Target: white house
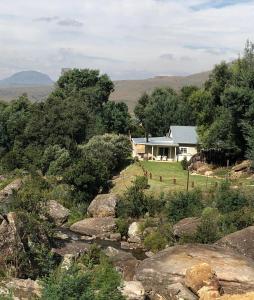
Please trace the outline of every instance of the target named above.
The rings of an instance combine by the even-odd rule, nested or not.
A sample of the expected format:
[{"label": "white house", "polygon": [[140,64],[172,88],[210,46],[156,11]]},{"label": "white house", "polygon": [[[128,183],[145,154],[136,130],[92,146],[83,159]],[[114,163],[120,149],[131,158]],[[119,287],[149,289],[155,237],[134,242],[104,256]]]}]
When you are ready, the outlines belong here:
[{"label": "white house", "polygon": [[148,140],[145,138],[132,138],[133,156],[142,159],[146,159],[160,161],[181,161],[185,157],[189,160],[192,156],[196,154],[198,150],[198,136],[196,131],[196,127],[192,126],[170,126],[170,129],[168,135],[163,137],[149,137]]}]

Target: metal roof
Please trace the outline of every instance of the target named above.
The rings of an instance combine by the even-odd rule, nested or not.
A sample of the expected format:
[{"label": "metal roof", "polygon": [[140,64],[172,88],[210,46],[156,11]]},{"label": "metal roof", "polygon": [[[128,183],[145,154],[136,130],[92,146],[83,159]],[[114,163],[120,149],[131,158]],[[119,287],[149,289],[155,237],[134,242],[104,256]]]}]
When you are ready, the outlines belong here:
[{"label": "metal roof", "polygon": [[148,141],[147,143],[146,138],[132,138],[133,143],[136,144],[151,145],[151,146],[155,145],[168,146],[180,146],[170,137],[165,136],[163,137],[149,137]]},{"label": "metal roof", "polygon": [[145,137],[139,138],[132,138],[132,140],[134,144],[148,145],[154,146],[152,145],[165,146],[179,146],[179,144],[190,144],[197,145],[198,143],[198,137],[195,126],[171,126],[170,129],[170,138],[169,136],[159,137],[149,137],[148,142],[147,142]]},{"label": "metal roof", "polygon": [[170,126],[171,134],[171,136],[175,142],[175,143],[182,144],[198,144],[198,137],[197,133],[196,128],[195,126]]}]

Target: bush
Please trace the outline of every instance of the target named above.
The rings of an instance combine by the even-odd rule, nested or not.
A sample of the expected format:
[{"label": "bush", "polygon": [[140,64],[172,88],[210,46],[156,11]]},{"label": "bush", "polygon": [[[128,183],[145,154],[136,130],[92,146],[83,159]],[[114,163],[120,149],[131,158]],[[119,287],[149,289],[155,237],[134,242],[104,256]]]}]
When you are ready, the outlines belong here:
[{"label": "bush", "polygon": [[198,226],[196,236],[195,238],[196,242],[207,244],[208,243],[213,243],[220,238],[219,227],[219,221],[220,215],[218,209],[208,207],[204,209],[204,210],[201,217],[201,224]]},{"label": "bush", "polygon": [[130,224],[129,220],[121,218],[120,218],[116,220],[117,233],[118,232],[120,233],[122,237],[125,236],[126,238],[128,234],[129,224]]},{"label": "bush", "polygon": [[203,206],[201,196],[202,196],[200,191],[196,190],[188,192],[179,192],[173,195],[173,198],[171,195],[168,197],[165,210],[168,217],[168,218],[174,222],[176,222],[184,218],[188,217],[192,217],[199,216],[203,208]]},{"label": "bush", "polygon": [[56,271],[44,281],[44,286],[41,299],[46,300],[50,299],[55,300],[63,300],[67,299],[78,300],[80,299],[85,300],[92,300],[90,299],[99,300],[107,299],[116,300],[123,300],[125,299],[121,294],[119,287],[121,283],[120,275],[118,273],[105,258],[101,257],[98,262],[98,264],[90,263],[86,264],[89,260],[83,258],[73,265],[69,270],[63,271]]},{"label": "bush", "polygon": [[154,231],[146,236],[144,240],[144,245],[146,249],[150,251],[150,250],[155,253],[165,248],[167,244],[167,240],[165,236],[164,236],[158,231]]},{"label": "bush", "polygon": [[188,157],[184,157],[182,161],[181,160],[181,165],[183,169],[183,170],[187,170],[189,165],[187,158]]},{"label": "bush", "polygon": [[216,197],[216,201],[217,205],[216,205],[220,212],[224,213],[228,213],[234,211],[236,211],[249,204],[247,199],[244,194],[237,190],[232,190],[230,187],[230,183],[226,181],[226,182],[222,183],[217,193]]},{"label": "bush", "polygon": [[133,183],[133,184],[137,189],[142,190],[147,189],[148,187],[148,178],[145,176],[137,176],[134,182]]}]

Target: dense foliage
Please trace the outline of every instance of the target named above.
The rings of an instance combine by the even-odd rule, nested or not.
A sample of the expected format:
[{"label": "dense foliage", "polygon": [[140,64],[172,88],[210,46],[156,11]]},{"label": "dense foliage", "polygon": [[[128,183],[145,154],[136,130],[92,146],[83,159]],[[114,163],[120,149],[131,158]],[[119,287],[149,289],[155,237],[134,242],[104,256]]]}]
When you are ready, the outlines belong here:
[{"label": "dense foliage", "polygon": [[254,131],[253,127],[254,113],[254,44],[248,41],[245,48],[243,57],[229,64],[224,62],[215,66],[209,77],[209,79],[202,88],[198,88],[190,86],[184,88],[177,94],[170,89],[161,88],[157,89],[150,95],[145,94],[140,98],[134,111],[137,118],[147,135],[150,134],[154,136],[163,136],[168,132],[170,125],[196,125],[198,128],[199,138],[203,148],[210,149],[222,149],[233,157],[240,158],[246,156],[252,160],[254,157]]}]

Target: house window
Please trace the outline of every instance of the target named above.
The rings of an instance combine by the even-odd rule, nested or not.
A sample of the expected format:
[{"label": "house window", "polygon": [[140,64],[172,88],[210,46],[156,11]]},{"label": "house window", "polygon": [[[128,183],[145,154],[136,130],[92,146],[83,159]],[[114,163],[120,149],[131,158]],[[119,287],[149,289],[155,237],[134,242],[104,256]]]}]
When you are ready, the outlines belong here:
[{"label": "house window", "polygon": [[181,147],[180,149],[180,153],[183,154],[187,154],[187,148],[185,147]]}]

